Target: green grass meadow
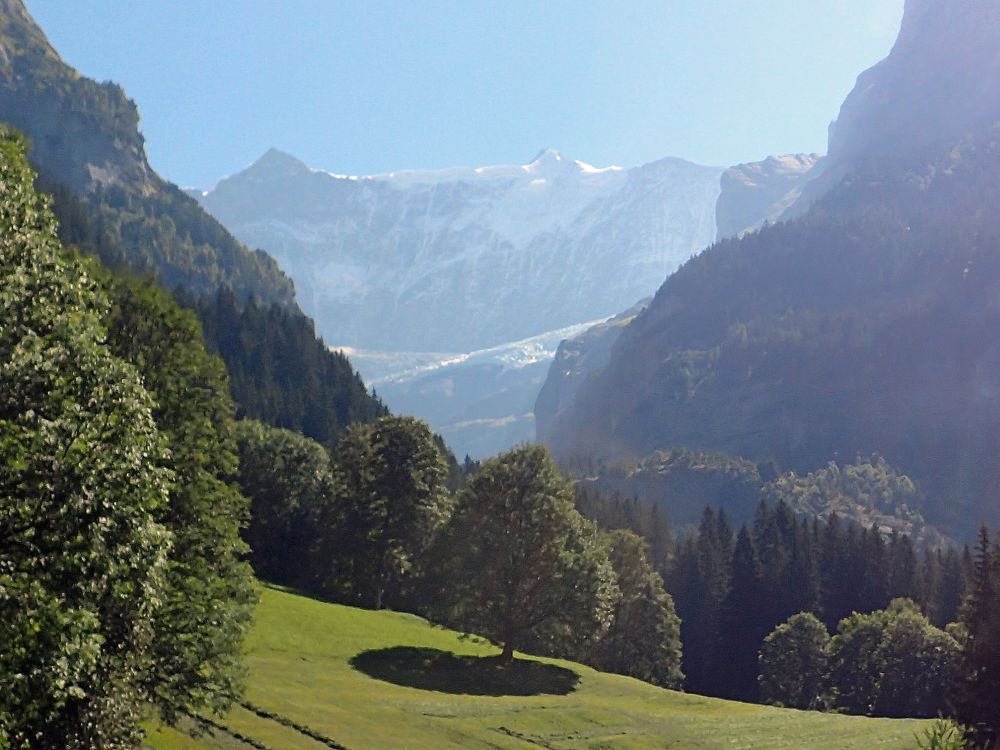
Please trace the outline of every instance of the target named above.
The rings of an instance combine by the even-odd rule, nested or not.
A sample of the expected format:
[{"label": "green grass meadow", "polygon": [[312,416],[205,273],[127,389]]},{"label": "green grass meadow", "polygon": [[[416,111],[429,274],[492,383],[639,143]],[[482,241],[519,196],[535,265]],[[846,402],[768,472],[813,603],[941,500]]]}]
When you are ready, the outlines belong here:
[{"label": "green grass meadow", "polygon": [[158,750],[242,750],[261,747],[271,750],[320,750],[331,747],[352,750],[532,750],[645,750],[677,748],[864,750],[915,750],[923,722],[858,718],[779,709],[724,701],[663,690],[632,679],[601,673],[574,663],[533,658],[503,674],[492,661],[460,658],[496,655],[495,647],[434,626],[415,616],[330,605],[269,588],[264,590],[248,645],[249,681],[245,705],[216,721],[229,731],[212,730],[195,738],[174,730],[150,727],[146,747]]}]

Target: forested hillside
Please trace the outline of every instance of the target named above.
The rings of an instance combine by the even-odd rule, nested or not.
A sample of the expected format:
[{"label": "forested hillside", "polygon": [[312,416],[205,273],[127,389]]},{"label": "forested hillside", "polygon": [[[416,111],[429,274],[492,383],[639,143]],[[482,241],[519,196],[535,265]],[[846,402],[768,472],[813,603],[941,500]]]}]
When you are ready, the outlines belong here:
[{"label": "forested hillside", "polygon": [[30,158],[48,192],[61,186],[83,200],[89,212],[97,219],[102,242],[99,247],[104,262],[123,262],[133,268],[152,271],[168,290],[180,285],[200,295],[226,284],[242,298],[252,294],[264,302],[292,303],[295,294],[291,283],[267,254],[246,249],[181,190],[159,177],[147,163],[136,104],[113,82],[98,83],[83,77],[61,60],[20,0],[2,0],[0,12],[0,120],[26,133],[32,144]]},{"label": "forested hillside", "polygon": [[327,350],[310,320],[295,306],[293,285],[268,255],[242,246],[192,199],[157,175],[146,160],[136,107],[118,86],[83,78],[59,58],[20,0],[0,2],[0,45],[4,53],[0,73],[0,119],[22,130],[30,140],[29,158],[39,173],[38,187],[51,195],[61,241],[99,259],[107,267],[140,276],[148,275],[200,315],[209,348],[222,357],[231,375],[232,393],[240,412],[281,427],[297,430],[331,448],[344,426],[355,420],[370,420],[385,412],[383,405],[370,395],[346,358]]},{"label": "forested hillside", "polygon": [[[835,130],[838,161],[847,176],[798,220],[771,226],[739,240],[721,242],[688,263],[667,280],[645,312],[623,331],[608,366],[579,390],[572,404],[556,416],[549,441],[560,454],[642,458],[654,451],[682,446],[748,458],[805,474],[831,462],[879,454],[922,490],[921,509],[928,521],[968,538],[980,521],[1000,522],[1000,381],[996,378],[1000,341],[996,289],[1000,283],[1000,130],[982,124],[1000,100],[979,101],[980,88],[962,83],[948,99],[969,117],[918,108],[929,92],[959,77],[995,80],[995,58],[986,41],[1000,35],[992,3],[970,2],[962,14],[951,12],[951,3],[911,2],[897,48],[888,60],[863,75]],[[955,58],[926,51],[962,49],[963,72]],[[894,137],[882,132],[886,126],[868,108],[891,120]],[[863,132],[872,122],[882,123],[866,141]]]}]

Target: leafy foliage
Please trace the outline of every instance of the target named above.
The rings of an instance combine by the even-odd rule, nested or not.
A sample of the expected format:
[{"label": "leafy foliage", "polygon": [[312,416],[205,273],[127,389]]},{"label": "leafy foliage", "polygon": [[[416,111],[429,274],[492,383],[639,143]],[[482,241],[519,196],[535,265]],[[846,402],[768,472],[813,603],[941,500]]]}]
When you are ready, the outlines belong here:
[{"label": "leafy foliage", "polygon": [[831,640],[823,624],[809,614],[796,615],[769,635],[761,649],[762,687],[770,700],[804,708],[830,706],[847,713],[893,717],[933,717],[941,714],[947,707],[959,659],[959,645],[951,635],[933,627],[911,600],[895,599],[886,609],[867,614],[854,613],[840,622],[837,633]]},{"label": "leafy foliage", "polygon": [[572,486],[559,472],[545,448],[538,446],[522,446],[483,463],[459,497],[453,517],[439,539],[440,608],[445,621],[484,636],[503,646],[503,659],[511,660],[515,646],[532,648],[549,653],[564,653],[585,649],[609,629],[617,589],[613,571],[596,529],[574,510]]},{"label": "leafy foliage", "polygon": [[321,445],[294,432],[272,428],[250,419],[238,422],[237,435],[240,462],[239,481],[241,490],[251,501],[250,521],[245,533],[254,570],[261,579],[317,593],[323,592],[339,549],[339,537],[343,532],[337,525],[342,492],[335,480],[329,454]]},{"label": "leafy foliage", "polygon": [[922,750],[967,750],[967,746],[960,729],[951,721],[944,719],[938,719],[918,737],[918,747]]},{"label": "leafy foliage", "polygon": [[765,638],[759,654],[761,698],[766,702],[797,709],[822,709],[822,699],[828,667],[828,654],[830,637],[824,625],[812,613],[799,613],[777,628]]},{"label": "leafy foliage", "polygon": [[445,485],[447,465],[427,425],[413,417],[383,417],[371,423],[355,423],[346,430],[335,451],[335,472],[344,489],[340,525],[343,533],[339,558],[343,566],[338,577],[348,588],[343,594],[355,602],[378,609],[385,605],[398,606],[405,599],[407,583],[413,580],[420,557],[450,513],[450,504]]},{"label": "leafy foliage", "polygon": [[125,748],[133,745],[155,631],[150,625],[160,594],[170,535],[154,518],[165,510],[170,473],[163,465],[166,453],[152,417],[153,403],[134,368],[113,355],[105,343],[101,319],[107,305],[81,263],[63,253],[56,238],[54,220],[34,191],[20,140],[8,134],[0,142],[0,306],[0,644],[0,736],[10,748],[50,749]]},{"label": "leafy foliage", "polygon": [[678,688],[682,685],[680,625],[671,597],[664,591],[662,579],[648,562],[645,543],[632,532],[620,530],[609,535],[610,559],[619,591],[615,602],[610,629],[596,644],[586,661],[601,670],[628,675],[663,687]]},{"label": "leafy foliage", "polygon": [[886,610],[866,615],[856,613],[842,621],[830,645],[830,666],[829,687],[834,705],[848,712],[891,717],[934,717],[946,709],[948,692],[953,688],[960,647],[950,635],[932,626],[910,600],[894,600]]},{"label": "leafy foliage", "polygon": [[169,502],[155,518],[172,533],[174,542],[165,572],[165,588],[153,619],[155,635],[152,654],[156,666],[150,677],[150,696],[166,719],[173,721],[177,715],[207,708],[218,711],[228,706],[239,692],[242,679],[241,644],[250,624],[252,607],[256,599],[251,569],[243,560],[246,550],[239,533],[247,520],[248,502],[233,483],[237,469],[232,402],[228,393],[228,380],[221,361],[206,351],[197,319],[153,284],[122,278],[106,279],[112,305],[107,321],[110,348],[118,355],[135,364],[157,404],[152,414],[170,452],[162,463],[172,474]]}]

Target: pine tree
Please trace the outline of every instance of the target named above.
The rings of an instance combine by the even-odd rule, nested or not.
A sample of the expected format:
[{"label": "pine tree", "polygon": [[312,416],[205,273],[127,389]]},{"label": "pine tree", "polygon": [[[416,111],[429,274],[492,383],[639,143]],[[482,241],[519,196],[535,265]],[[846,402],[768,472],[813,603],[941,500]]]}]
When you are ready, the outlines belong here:
[{"label": "pine tree", "polygon": [[970,730],[970,738],[980,747],[994,747],[1000,744],[1000,553],[991,542],[989,530],[984,526],[980,531],[968,597],[962,609],[961,620],[967,632],[961,668],[961,677],[956,704],[956,718]]}]

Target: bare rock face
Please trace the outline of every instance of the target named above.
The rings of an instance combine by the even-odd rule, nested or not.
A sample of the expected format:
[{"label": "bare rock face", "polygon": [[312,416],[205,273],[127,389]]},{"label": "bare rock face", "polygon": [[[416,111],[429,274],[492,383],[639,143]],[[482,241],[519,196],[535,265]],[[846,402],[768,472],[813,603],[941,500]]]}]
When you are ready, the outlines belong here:
[{"label": "bare rock face", "polygon": [[199,198],[204,206],[241,240],[271,253],[295,281],[298,300],[329,344],[373,350],[409,352],[472,352],[612,315],[635,300],[650,294],[672,270],[711,243],[715,235],[715,208],[722,169],[669,158],[631,169],[594,167],[547,150],[528,164],[349,177],[313,170],[289,156],[273,150],[244,172],[224,180]]},{"label": "bare rock face", "polygon": [[99,83],[83,77],[63,62],[29,14],[21,0],[1,0],[0,5],[0,119],[30,136],[32,143],[30,158],[48,180],[60,183],[79,193],[118,184],[126,185],[144,194],[154,191],[156,178],[146,160],[143,139],[138,129],[139,117],[136,106],[118,85],[109,82]]},{"label": "bare rock face", "polygon": [[772,156],[762,161],[737,165],[725,171],[721,179],[721,193],[717,203],[717,240],[736,237],[759,228],[764,222],[777,220],[798,199],[805,184],[821,171],[822,159],[818,154],[795,154],[780,156]]},{"label": "bare rock face", "polygon": [[849,175],[863,169],[869,162],[890,156],[904,158],[925,148],[972,135],[1000,122],[1000,5],[993,0],[907,0],[900,33],[889,56],[861,74],[841,108],[838,118],[830,127],[828,155],[821,174],[808,184],[783,218],[799,216],[816,200]]}]

